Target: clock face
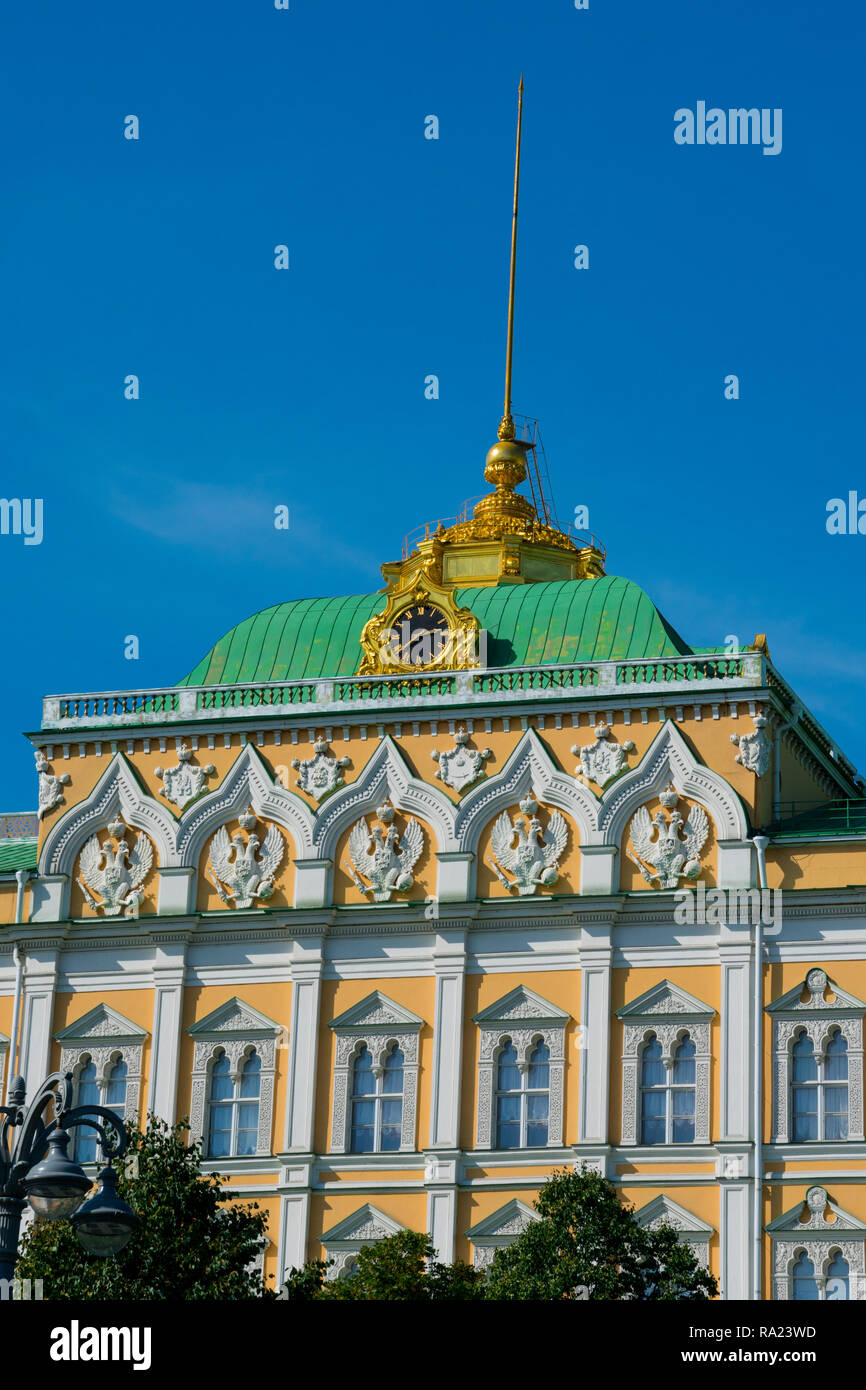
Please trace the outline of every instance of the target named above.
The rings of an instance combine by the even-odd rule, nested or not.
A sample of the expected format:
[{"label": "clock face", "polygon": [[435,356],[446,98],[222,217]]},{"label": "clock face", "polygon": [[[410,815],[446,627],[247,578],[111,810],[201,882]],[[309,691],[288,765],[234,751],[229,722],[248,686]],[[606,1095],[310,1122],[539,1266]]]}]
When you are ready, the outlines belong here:
[{"label": "clock face", "polygon": [[444,653],[450,637],[450,629],[447,616],[438,608],[428,603],[418,603],[404,609],[392,626],[388,635],[389,659],[407,666],[426,666],[436,662]]}]

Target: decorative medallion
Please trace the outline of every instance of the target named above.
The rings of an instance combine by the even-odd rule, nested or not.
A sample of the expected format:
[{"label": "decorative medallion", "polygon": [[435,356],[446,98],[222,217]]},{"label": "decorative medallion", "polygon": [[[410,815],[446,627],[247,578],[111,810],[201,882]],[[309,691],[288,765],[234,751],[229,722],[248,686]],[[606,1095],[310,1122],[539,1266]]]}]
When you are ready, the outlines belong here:
[{"label": "decorative medallion", "polygon": [[[98,834],[94,834],[83,846],[80,857],[80,876],[77,881],[89,906],[94,910],[101,909],[106,916],[117,916],[123,912],[126,917],[137,917],[139,906],[143,896],[142,884],[152,866],[153,850],[150,841],[141,831],[131,849],[125,837],[127,828],[119,817],[108,826],[109,839],[99,843]],[[100,901],[93,897],[92,892],[100,894]]]},{"label": "decorative medallion", "polygon": [[394,826],[395,810],[387,802],[375,810],[379,824],[370,829],[363,817],[354,825],[350,833],[348,848],[351,866],[344,861],[344,865],[358,890],[364,894],[372,893],[374,901],[383,902],[390,900],[392,892],[405,892],[410,890],[414,883],[412,871],[423,850],[424,839],[421,825],[411,817],[401,835]]},{"label": "decorative medallion", "polygon": [[591,744],[581,746],[575,745],[571,748],[572,754],[580,757],[581,767],[575,769],[575,776],[581,780],[594,782],[598,786],[603,787],[621,772],[627,769],[627,754],[635,751],[635,745],[630,739],[621,744],[614,739],[608,726],[601,721],[595,728],[595,741]]},{"label": "decorative medallion", "polygon": [[675,888],[680,878],[695,879],[701,874],[700,853],[708,836],[708,821],[705,810],[699,805],[693,805],[685,822],[676,808],[680,799],[672,785],[658,797],[662,807],[651,820],[647,807],[641,807],[632,819],[629,832],[630,840],[635,852],[626,851],[629,858],[638,868],[647,883],[657,883],[660,888]]},{"label": "decorative medallion", "polygon": [[745,735],[731,734],[730,738],[732,743],[740,749],[734,760],[760,777],[768,770],[770,758],[770,739],[765,730],[769,720],[762,714],[754,716],[754,732]]},{"label": "decorative medallion", "polygon": [[164,770],[160,767],[154,767],[154,774],[163,781],[162,794],[181,809],[206,789],[205,779],[215,773],[214,764],[209,764],[204,767],[192,764],[192,751],[185,743],[178,751],[179,764]]},{"label": "decorative medallion", "polygon": [[484,762],[493,756],[490,748],[480,751],[467,748],[469,734],[461,727],[454,735],[455,748],[441,752],[432,749],[431,757],[439,766],[435,776],[454,789],[460,791],[484,774]]},{"label": "decorative medallion", "polygon": [[[208,861],[212,881],[222,901],[238,908],[249,908],[256,898],[268,900],[274,893],[274,877],[284,855],[285,845],[283,838],[275,825],[270,825],[263,845],[253,830],[258,820],[250,806],[248,811],[238,816],[239,829],[230,839],[225,826],[220,827],[211,840]],[[247,831],[246,840],[240,831]]]},{"label": "decorative medallion", "polygon": [[[567,824],[559,811],[554,811],[549,817],[547,830],[543,830],[537,815],[539,808],[537,801],[531,796],[526,796],[519,804],[524,819],[512,821],[508,813],[503,811],[495,822],[491,837],[492,858],[487,861],[504,887],[510,890],[516,888],[520,896],[533,895],[539,885],[549,887],[557,882],[559,860],[565,848],[567,837]],[[509,872],[514,876],[511,880],[506,876]],[[518,844],[513,843],[516,835]]]},{"label": "decorative medallion", "polygon": [[336,789],[344,785],[344,778],[340,775],[342,770],[350,766],[352,760],[347,757],[339,759],[327,756],[329,745],[325,739],[319,738],[314,744],[315,757],[305,760],[293,759],[290,765],[301,773],[296,780],[297,785],[310,795],[320,801]]},{"label": "decorative medallion", "polygon": [[42,819],[46,814],[60,804],[66,804],[62,788],[70,784],[71,780],[69,774],[53,775],[50,771],[50,764],[40,749],[35,751],[35,762],[38,775],[38,819]]}]

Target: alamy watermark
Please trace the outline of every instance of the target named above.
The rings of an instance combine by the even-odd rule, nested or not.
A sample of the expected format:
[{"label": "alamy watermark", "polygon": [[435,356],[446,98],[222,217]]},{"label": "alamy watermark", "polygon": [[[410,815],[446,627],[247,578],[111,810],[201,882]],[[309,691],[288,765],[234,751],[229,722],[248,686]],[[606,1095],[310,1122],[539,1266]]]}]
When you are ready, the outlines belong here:
[{"label": "alamy watermark", "polygon": [[782,108],[731,108],[727,110],[715,107],[707,108],[706,101],[698,100],[694,112],[689,108],[680,108],[674,112],[674,141],[680,145],[761,145],[763,155],[778,155],[782,150]]},{"label": "alamy watermark", "polygon": [[765,934],[774,935],[781,931],[782,915],[782,889],[731,889],[708,888],[700,881],[694,889],[677,889],[674,894],[676,901],[673,920],[679,925],[708,925],[712,926],[733,925],[755,925],[761,921],[764,925]]},{"label": "alamy watermark", "polygon": [[9,535],[24,536],[24,545],[38,545],[42,543],[43,535],[43,499],[39,498],[34,499],[0,498],[0,535],[5,536]]}]

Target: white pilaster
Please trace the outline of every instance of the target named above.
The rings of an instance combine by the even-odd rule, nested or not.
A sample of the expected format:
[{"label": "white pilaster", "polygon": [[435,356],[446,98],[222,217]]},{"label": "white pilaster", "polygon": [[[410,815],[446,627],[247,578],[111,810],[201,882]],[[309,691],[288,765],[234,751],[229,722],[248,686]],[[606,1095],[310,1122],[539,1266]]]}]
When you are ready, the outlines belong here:
[{"label": "white pilaster", "polygon": [[176,1121],[176,1111],[182,1018],[186,941],[173,936],[165,939],[156,938],[153,967],[154,987],[154,1007],[150,1069],[147,1108],[171,1125]]},{"label": "white pilaster", "polygon": [[318,1039],[323,959],[321,937],[308,937],[294,941],[291,962],[292,996],[289,1035],[287,1108],[284,1138],[284,1152],[312,1153],[318,1055]]},{"label": "white pilaster", "polygon": [[442,928],[437,934],[434,950],[435,992],[433,1030],[433,1054],[429,1148],[457,1150],[460,1146],[460,1110],[465,971],[465,929]]},{"label": "white pilaster", "polygon": [[754,885],[755,861],[752,842],[748,840],[738,840],[720,839],[717,846],[718,854],[717,883],[722,889],[748,888]]},{"label": "white pilaster", "polygon": [[438,865],[437,896],[440,902],[466,901],[470,897],[472,867],[475,857],[473,852],[437,852],[436,857]]},{"label": "white pilaster", "polygon": [[723,928],[719,948],[721,964],[721,998],[720,1141],[744,1141],[751,1137],[750,1099],[752,1092],[750,1081],[752,1065],[751,1032],[751,947],[744,939],[745,932]]},{"label": "white pilaster", "polygon": [[291,1165],[283,1169],[281,1179],[280,1221],[278,1239],[278,1286],[288,1275],[293,1268],[301,1269],[307,1260],[310,1211],[311,1169],[309,1164]]},{"label": "white pilaster", "polygon": [[720,1190],[720,1295],[723,1300],[747,1300],[750,1296],[750,1186],[745,1183],[721,1183]]},{"label": "white pilaster", "polygon": [[67,914],[68,876],[64,874],[40,876],[31,880],[31,910],[29,919],[31,923],[56,922],[64,919]]},{"label": "white pilaster", "polygon": [[295,890],[294,907],[299,908],[316,908],[325,906],[329,900],[329,886],[332,863],[331,859],[300,859],[294,861],[295,873]]},{"label": "white pilaster", "polygon": [[27,1098],[31,1101],[50,1069],[55,993],[58,975],[59,946],[55,945],[28,948],[22,995],[22,1016],[20,1050],[17,1071],[25,1078]]},{"label": "white pilaster", "polygon": [[439,1153],[427,1155],[425,1170],[425,1185],[427,1193],[427,1230],[436,1253],[436,1258],[444,1263],[453,1263],[455,1256],[457,1208],[457,1172],[458,1160],[456,1156],[445,1158]]},{"label": "white pilaster", "polygon": [[609,1119],[610,1023],[611,970],[612,946],[610,923],[582,928],[580,949],[581,979],[579,1054],[578,1144],[607,1144]]},{"label": "white pilaster", "polygon": [[194,868],[176,867],[161,867],[157,869],[158,887],[158,915],[183,915],[196,909],[193,896],[196,872]]},{"label": "white pilaster", "polygon": [[610,894],[617,891],[618,885],[615,881],[618,851],[616,846],[602,845],[580,845],[580,858],[581,874],[580,891],[582,895],[603,894]]}]

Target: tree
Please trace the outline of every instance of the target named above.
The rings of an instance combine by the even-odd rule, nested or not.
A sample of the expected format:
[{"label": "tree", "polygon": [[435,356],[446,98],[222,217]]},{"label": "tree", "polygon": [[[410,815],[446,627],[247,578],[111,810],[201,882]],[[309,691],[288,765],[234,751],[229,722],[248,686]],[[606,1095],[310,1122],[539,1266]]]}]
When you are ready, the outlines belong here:
[{"label": "tree", "polygon": [[360,1249],[355,1261],[355,1269],[349,1276],[329,1281],[326,1276],[330,1262],[312,1261],[291,1272],[282,1296],[288,1300],[389,1301],[447,1301],[480,1299],[484,1297],[484,1274],[461,1261],[449,1266],[436,1261],[434,1248],[427,1234],[406,1229]]},{"label": "tree", "polygon": [[275,1295],[264,1287],[260,1274],[248,1268],[264,1244],[267,1218],[256,1203],[238,1203],[220,1187],[217,1175],[200,1172],[201,1145],[186,1142],[187,1123],[170,1126],[151,1114],[146,1131],[128,1123],[129,1150],[118,1174],[117,1190],[141,1219],[127,1246],[116,1256],[103,1258],[90,1255],[81,1247],[70,1221],[33,1221],[21,1241],[16,1275],[20,1278],[42,1278],[47,1299],[166,1300],[251,1299]]},{"label": "tree", "polygon": [[585,1299],[600,1300],[703,1300],[717,1295],[717,1284],[711,1275],[699,1266],[690,1248],[680,1243],[670,1226],[648,1231],[637,1223],[633,1208],[621,1203],[613,1185],[585,1165],[580,1172],[557,1171],[541,1190],[534,1205],[541,1219],[530,1224],[510,1246],[498,1249],[487,1272],[486,1297],[494,1299],[543,1300]]}]

